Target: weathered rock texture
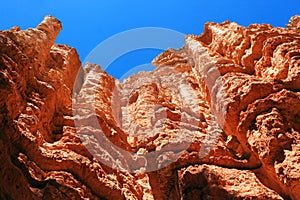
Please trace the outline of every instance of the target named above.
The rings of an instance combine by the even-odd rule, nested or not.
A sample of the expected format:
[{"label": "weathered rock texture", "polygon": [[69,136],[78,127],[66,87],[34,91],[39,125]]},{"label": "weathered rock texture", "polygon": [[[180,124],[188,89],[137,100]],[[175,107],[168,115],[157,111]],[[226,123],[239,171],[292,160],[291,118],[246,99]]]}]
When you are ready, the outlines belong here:
[{"label": "weathered rock texture", "polygon": [[37,28],[22,31],[17,27],[0,32],[0,170],[0,199],[202,199],[300,199],[300,32],[299,17],[293,17],[286,28],[274,28],[269,25],[251,25],[246,28],[230,22],[225,22],[221,24],[207,23],[203,34],[199,36],[189,35],[185,38],[186,44],[182,49],[176,50],[170,49],[157,57],[153,62],[158,68],[152,72],[142,72],[129,78],[122,83],[109,76],[97,66],[89,64],[82,68],[76,50],[65,45],[54,45],[55,39],[62,27],[60,21],[48,16]]}]

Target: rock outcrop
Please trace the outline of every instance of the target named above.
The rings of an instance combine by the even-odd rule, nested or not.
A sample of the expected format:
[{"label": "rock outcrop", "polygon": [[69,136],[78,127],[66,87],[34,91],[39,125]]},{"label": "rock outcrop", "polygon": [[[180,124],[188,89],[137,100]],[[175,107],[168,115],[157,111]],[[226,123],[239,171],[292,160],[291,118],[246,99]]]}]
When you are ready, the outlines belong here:
[{"label": "rock outcrop", "polygon": [[130,77],[121,83],[110,76],[98,66],[88,63],[83,69],[76,50],[68,46],[54,44],[55,39],[62,27],[61,23],[55,18],[48,16],[34,29],[20,30],[17,26],[7,31],[0,31],[0,158],[0,199],[205,199],[300,199],[300,28],[298,15],[292,18],[286,28],[275,28],[269,25],[253,24],[246,28],[231,22],[217,23],[207,23],[201,36],[189,35],[185,37],[186,45],[178,50],[170,49],[158,56],[152,63],[158,67],[152,72],[141,72]]}]

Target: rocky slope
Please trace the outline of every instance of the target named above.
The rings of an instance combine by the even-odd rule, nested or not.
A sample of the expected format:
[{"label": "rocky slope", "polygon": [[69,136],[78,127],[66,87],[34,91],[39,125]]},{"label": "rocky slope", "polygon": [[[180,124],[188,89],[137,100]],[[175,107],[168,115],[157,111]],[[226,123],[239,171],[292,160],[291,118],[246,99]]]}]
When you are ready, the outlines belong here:
[{"label": "rocky slope", "polygon": [[186,44],[182,49],[176,50],[170,49],[158,56],[153,62],[157,67],[154,72],[142,72],[127,79],[122,83],[107,74],[96,65],[88,64],[83,68],[75,49],[65,45],[54,44],[55,39],[62,27],[58,19],[48,16],[34,29],[20,30],[17,26],[7,31],[0,31],[0,158],[0,199],[203,199],[300,199],[300,19],[296,16],[292,18],[286,28],[274,28],[269,25],[253,24],[246,28],[230,22],[225,22],[221,24],[207,23],[203,34],[199,36],[189,35],[185,38]]}]

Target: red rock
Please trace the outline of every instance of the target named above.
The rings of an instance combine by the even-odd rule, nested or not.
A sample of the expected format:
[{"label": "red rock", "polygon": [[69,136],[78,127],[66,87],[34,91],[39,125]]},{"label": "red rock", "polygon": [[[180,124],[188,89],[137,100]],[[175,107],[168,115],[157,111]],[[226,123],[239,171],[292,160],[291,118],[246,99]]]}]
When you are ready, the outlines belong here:
[{"label": "red rock", "polygon": [[170,49],[158,56],[153,62],[157,67],[153,72],[141,72],[120,83],[96,65],[88,64],[83,68],[75,49],[67,46],[54,44],[55,39],[62,27],[60,21],[48,15],[37,28],[21,30],[17,27],[7,31],[0,31],[0,131],[0,199],[190,199],[299,199],[300,195],[300,92],[300,75],[299,70],[300,50],[299,16],[292,17],[286,28],[274,28],[269,25],[251,25],[246,28],[231,22],[225,22],[221,24],[207,23],[203,34],[199,36],[190,35],[185,38],[186,44],[182,49],[176,50]]}]

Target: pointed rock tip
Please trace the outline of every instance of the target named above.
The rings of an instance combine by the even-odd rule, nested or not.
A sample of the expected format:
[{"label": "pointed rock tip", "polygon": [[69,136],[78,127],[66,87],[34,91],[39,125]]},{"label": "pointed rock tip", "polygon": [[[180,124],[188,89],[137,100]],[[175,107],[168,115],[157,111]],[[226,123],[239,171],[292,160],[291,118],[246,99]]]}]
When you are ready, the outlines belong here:
[{"label": "pointed rock tip", "polygon": [[288,28],[297,29],[299,30],[300,28],[300,16],[298,15],[294,15],[296,16],[292,16],[290,19],[288,24],[286,25]]},{"label": "pointed rock tip", "polygon": [[42,31],[46,33],[48,35],[50,34],[55,36],[55,38],[62,29],[62,24],[59,20],[52,16],[48,15],[46,16],[45,16],[43,21],[37,26],[37,29]]}]

